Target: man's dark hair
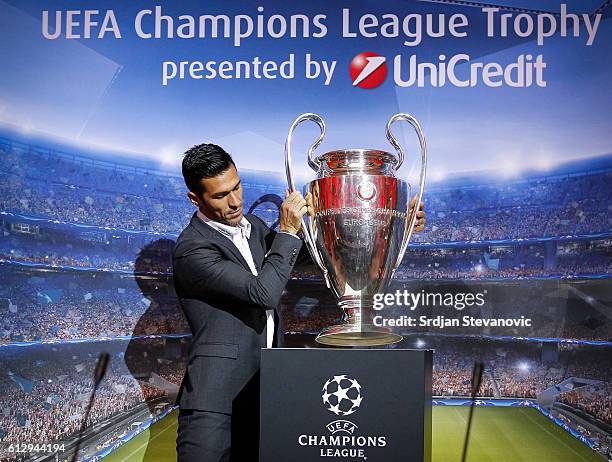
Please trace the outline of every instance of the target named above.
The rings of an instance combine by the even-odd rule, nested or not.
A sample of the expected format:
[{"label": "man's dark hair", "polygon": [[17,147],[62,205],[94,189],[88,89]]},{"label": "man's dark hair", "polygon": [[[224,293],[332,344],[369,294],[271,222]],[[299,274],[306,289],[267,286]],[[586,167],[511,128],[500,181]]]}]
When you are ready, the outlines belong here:
[{"label": "man's dark hair", "polygon": [[186,185],[190,191],[200,194],[203,192],[200,180],[204,178],[211,178],[219,175],[235,165],[230,155],[222,148],[214,144],[198,144],[186,151],[182,163],[182,172]]}]

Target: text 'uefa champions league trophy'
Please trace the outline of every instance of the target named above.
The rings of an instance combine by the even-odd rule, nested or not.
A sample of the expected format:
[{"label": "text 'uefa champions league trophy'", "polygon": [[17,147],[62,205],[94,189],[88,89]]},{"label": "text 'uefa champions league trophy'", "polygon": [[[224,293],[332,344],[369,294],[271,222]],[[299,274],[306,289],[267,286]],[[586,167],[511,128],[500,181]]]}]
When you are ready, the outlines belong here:
[{"label": "text 'uefa champions league trophy'", "polygon": [[344,323],[325,328],[316,339],[319,343],[338,346],[367,346],[391,344],[401,341],[401,335],[373,324],[374,310],[374,295],[385,291],[401,262],[411,237],[416,220],[416,213],[409,214],[411,195],[408,183],[394,176],[404,161],[404,153],[391,131],[392,124],[399,120],[409,122],[418,134],[421,151],[421,167],[418,194],[414,197],[417,210],[422,197],[426,170],[426,145],[422,130],[415,118],[406,114],[395,114],[387,123],[386,136],[397,152],[397,157],[387,152],[377,150],[355,149],[330,151],[313,159],[313,153],[325,136],[325,125],[321,117],[311,112],[298,117],[290,127],[285,146],[285,160],[288,185],[293,192],[295,186],[292,172],[291,143],[294,130],[302,121],[313,121],[320,127],[321,135],[308,151],[308,163],[317,173],[317,179],[307,184],[304,189],[313,196],[314,217],[305,217],[303,225],[304,239],[314,261],[323,273],[327,285],[338,299],[338,304],[344,312]]}]

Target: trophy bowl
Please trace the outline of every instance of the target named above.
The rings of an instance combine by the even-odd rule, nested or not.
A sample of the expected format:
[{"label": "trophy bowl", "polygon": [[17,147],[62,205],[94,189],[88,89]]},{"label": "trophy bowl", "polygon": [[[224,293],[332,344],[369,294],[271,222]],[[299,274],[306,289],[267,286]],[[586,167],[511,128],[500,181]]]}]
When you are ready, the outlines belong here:
[{"label": "trophy bowl", "polygon": [[387,137],[397,151],[397,156],[381,150],[353,149],[331,151],[314,158],[313,153],[324,137],[325,127],[323,120],[315,114],[309,113],[299,116],[290,129],[285,148],[287,179],[290,190],[295,190],[291,166],[291,137],[296,126],[304,120],[314,121],[320,127],[321,135],[308,152],[308,163],[317,173],[317,178],[305,185],[304,190],[312,194],[314,216],[305,218],[302,228],[306,245],[315,263],[321,270],[327,285],[333,292],[343,313],[342,323],[324,328],[315,339],[322,344],[340,346],[371,346],[391,344],[402,340],[402,336],[384,327],[374,325],[374,296],[385,292],[406,251],[416,220],[416,214],[410,212],[411,189],[408,183],[394,175],[405,159],[403,151],[391,133],[391,125],[398,120],[408,121],[415,128],[421,143],[422,162],[419,188],[414,204],[420,203],[424,186],[426,163],[426,150],[424,137],[416,119],[406,114],[396,114],[387,123]]}]

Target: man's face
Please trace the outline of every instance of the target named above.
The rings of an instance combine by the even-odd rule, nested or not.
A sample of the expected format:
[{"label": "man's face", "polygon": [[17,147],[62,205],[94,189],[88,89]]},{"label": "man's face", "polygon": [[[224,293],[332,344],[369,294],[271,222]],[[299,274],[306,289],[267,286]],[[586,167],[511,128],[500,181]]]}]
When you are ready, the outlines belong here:
[{"label": "man's face", "polygon": [[200,179],[203,192],[200,196],[192,192],[187,193],[189,198],[208,218],[221,223],[231,225],[236,225],[242,220],[243,214],[243,200],[242,195],[243,191],[240,178],[234,165],[227,170],[216,177]]}]

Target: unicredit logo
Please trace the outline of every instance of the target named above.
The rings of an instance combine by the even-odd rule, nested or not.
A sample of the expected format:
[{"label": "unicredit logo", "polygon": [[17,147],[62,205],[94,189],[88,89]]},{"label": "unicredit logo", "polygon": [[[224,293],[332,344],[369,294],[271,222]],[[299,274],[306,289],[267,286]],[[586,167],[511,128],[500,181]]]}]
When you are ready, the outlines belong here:
[{"label": "unicredit logo", "polygon": [[376,53],[370,52],[362,52],[354,57],[350,65],[350,74],[353,85],[361,88],[368,89],[376,88],[383,83],[387,75],[387,69],[386,58]]}]

